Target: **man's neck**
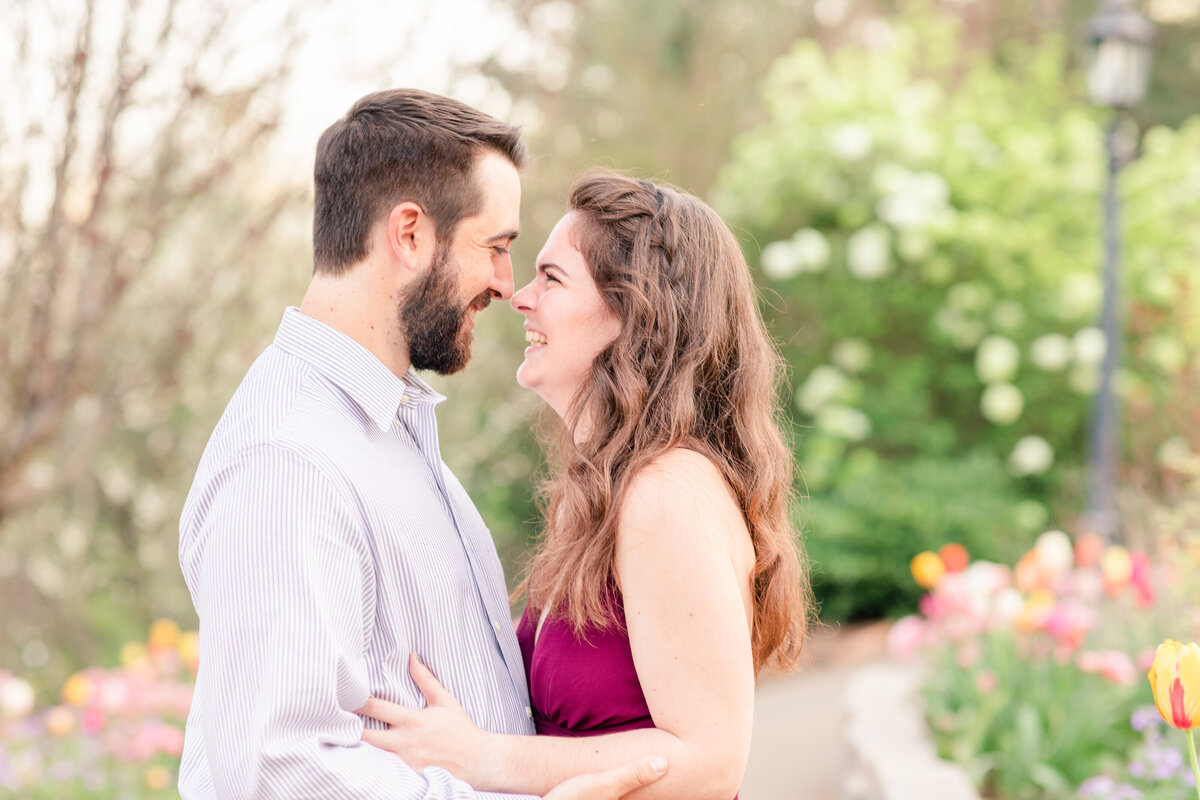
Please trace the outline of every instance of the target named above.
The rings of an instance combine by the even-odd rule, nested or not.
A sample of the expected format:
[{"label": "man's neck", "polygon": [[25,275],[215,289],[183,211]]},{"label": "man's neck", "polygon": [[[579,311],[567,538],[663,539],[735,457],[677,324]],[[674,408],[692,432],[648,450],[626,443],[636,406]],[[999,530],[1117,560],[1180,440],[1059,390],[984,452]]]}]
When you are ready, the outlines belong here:
[{"label": "man's neck", "polygon": [[345,334],[365,348],[398,377],[403,377],[410,367],[407,343],[399,329],[396,309],[397,299],[376,288],[380,282],[370,280],[368,269],[352,269],[342,276],[314,275],[299,309],[304,314]]}]

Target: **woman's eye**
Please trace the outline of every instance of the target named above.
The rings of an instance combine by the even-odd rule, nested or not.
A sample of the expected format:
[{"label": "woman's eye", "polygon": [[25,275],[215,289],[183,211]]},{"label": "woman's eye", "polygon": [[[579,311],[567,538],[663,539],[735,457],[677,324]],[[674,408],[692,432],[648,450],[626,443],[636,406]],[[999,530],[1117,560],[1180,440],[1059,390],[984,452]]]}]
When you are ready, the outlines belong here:
[{"label": "woman's eye", "polygon": [[561,283],[555,276],[548,274],[547,273],[545,277],[548,284],[549,283]]}]

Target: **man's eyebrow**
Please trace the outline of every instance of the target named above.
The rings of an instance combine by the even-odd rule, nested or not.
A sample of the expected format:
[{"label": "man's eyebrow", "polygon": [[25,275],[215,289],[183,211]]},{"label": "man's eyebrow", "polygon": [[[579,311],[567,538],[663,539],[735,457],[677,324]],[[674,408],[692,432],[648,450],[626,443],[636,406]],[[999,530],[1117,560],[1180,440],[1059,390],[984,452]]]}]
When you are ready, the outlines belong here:
[{"label": "man's eyebrow", "polygon": [[519,231],[513,230],[508,230],[494,234],[486,240],[487,242],[504,241],[512,241],[517,239],[519,235]]}]

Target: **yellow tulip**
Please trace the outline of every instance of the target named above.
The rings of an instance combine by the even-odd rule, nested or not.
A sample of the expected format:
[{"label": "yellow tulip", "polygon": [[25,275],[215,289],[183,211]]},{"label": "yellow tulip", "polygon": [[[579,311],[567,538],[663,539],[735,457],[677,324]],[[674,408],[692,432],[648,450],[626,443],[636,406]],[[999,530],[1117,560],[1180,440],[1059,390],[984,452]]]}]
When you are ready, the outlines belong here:
[{"label": "yellow tulip", "polygon": [[910,563],[910,569],[916,582],[924,589],[932,589],[938,582],[946,571],[944,563],[937,553],[930,551],[924,551],[915,556]]},{"label": "yellow tulip", "polygon": [[194,631],[188,631],[181,634],[177,645],[179,654],[184,663],[194,673],[197,669],[199,658],[199,642],[198,633]]},{"label": "yellow tulip", "polygon": [[1168,639],[1157,647],[1154,661],[1148,673],[1157,709],[1165,721],[1177,728],[1188,730],[1200,725],[1200,646],[1195,643],[1184,644]]},{"label": "yellow tulip", "polygon": [[1184,644],[1167,638],[1156,650],[1154,661],[1148,673],[1157,709],[1167,723],[1184,731],[1198,798],[1200,800],[1200,769],[1193,731],[1200,723],[1200,646],[1195,643]]},{"label": "yellow tulip", "polygon": [[1107,548],[1101,558],[1101,570],[1105,589],[1110,594],[1118,594],[1130,583],[1133,571],[1131,554],[1123,547],[1115,545]]},{"label": "yellow tulip", "polygon": [[170,619],[163,618],[154,621],[150,629],[148,644],[150,650],[173,648],[177,645],[181,632],[177,623]]},{"label": "yellow tulip", "polygon": [[128,642],[121,647],[119,654],[119,659],[122,665],[126,667],[137,667],[144,666],[147,662],[147,649],[145,645],[140,642]]},{"label": "yellow tulip", "polygon": [[61,694],[64,702],[71,705],[80,706],[87,705],[93,697],[95,688],[92,678],[86,673],[80,672],[72,675],[63,685]]},{"label": "yellow tulip", "polygon": [[166,767],[159,765],[149,768],[145,775],[145,784],[151,791],[158,792],[166,790],[171,785],[171,773]]}]

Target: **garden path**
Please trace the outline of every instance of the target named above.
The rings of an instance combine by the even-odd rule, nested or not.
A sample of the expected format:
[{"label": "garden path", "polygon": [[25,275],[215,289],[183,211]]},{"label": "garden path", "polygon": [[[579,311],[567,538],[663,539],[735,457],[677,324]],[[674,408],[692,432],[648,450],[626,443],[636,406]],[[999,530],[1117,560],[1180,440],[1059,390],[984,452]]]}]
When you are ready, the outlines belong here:
[{"label": "garden path", "polygon": [[886,659],[886,621],[827,628],[810,636],[800,670],[792,675],[762,675],[756,694],[755,718],[749,763],[739,796],[741,800],[841,800],[846,755],[842,729],[844,716],[843,693],[849,677],[856,668]]}]

